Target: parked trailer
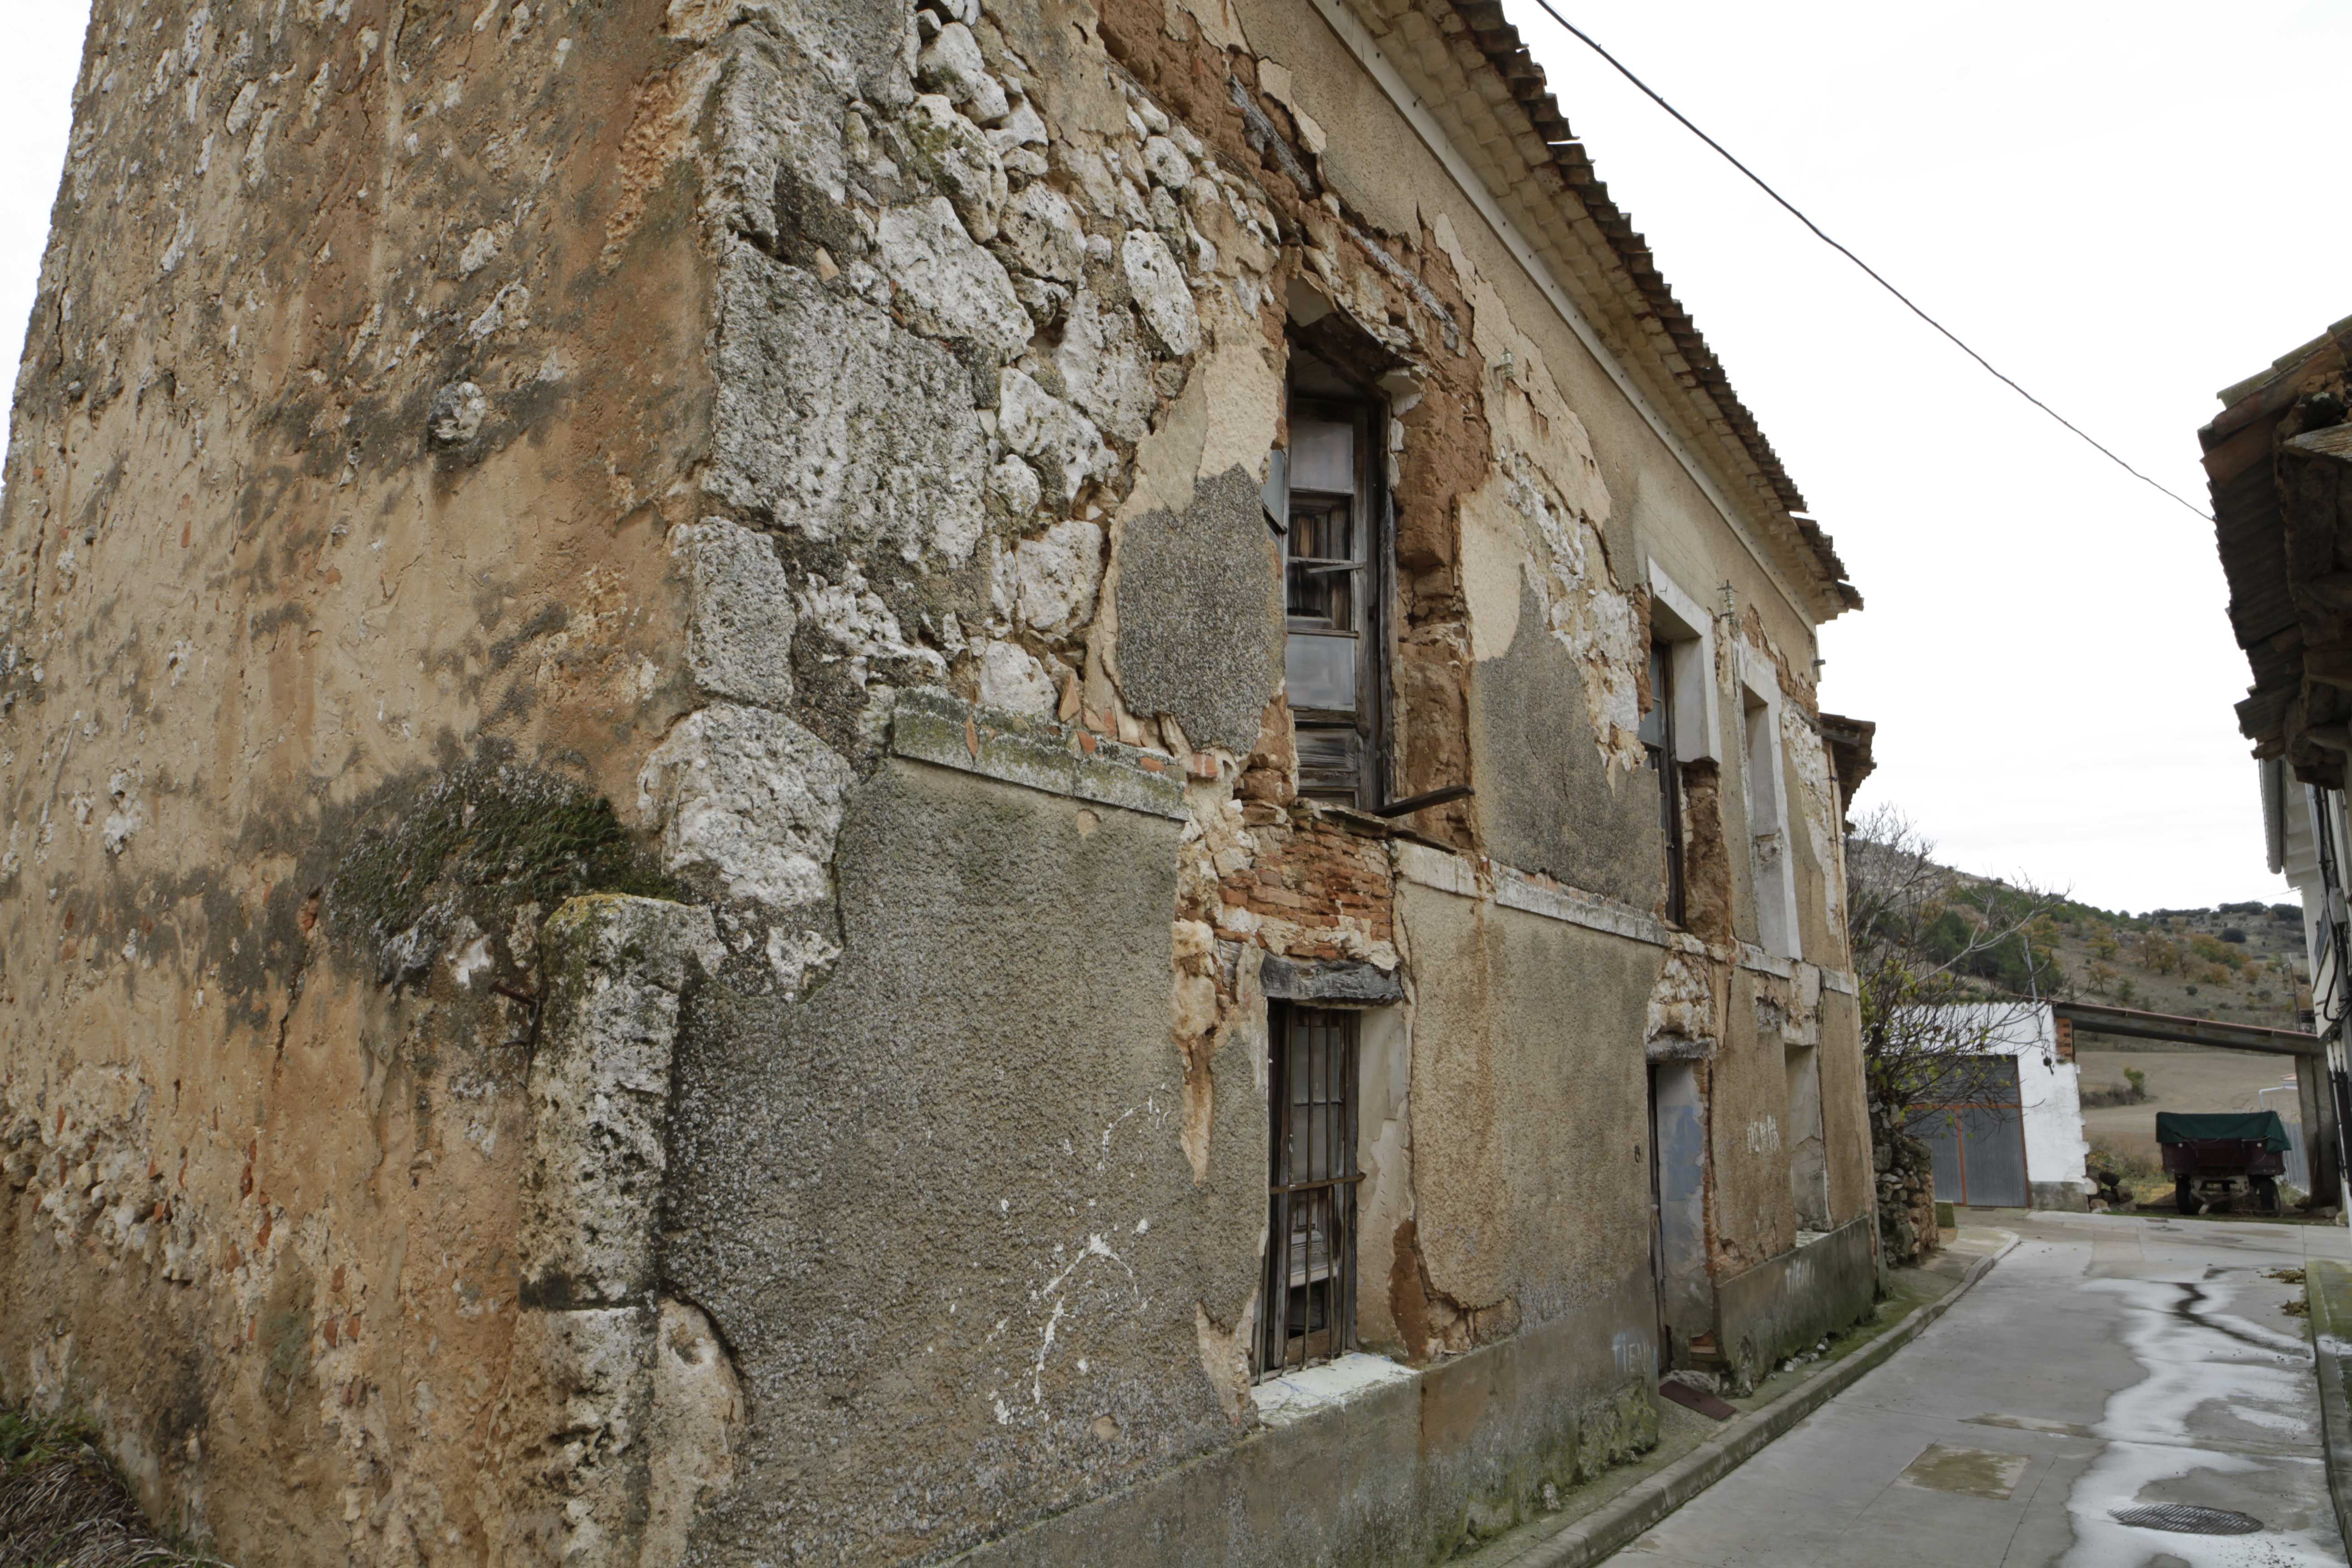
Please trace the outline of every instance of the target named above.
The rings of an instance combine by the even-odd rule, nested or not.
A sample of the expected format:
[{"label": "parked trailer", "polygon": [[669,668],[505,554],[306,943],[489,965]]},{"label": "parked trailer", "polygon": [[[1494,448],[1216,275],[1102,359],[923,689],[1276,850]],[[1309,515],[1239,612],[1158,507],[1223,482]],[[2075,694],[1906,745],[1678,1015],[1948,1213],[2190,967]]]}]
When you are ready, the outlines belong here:
[{"label": "parked trailer", "polygon": [[2277,1180],[2285,1171],[2284,1155],[2290,1144],[2280,1117],[2273,1111],[2216,1113],[2158,1112],[2156,1121],[2164,1169],[2175,1177],[2177,1207],[2182,1215],[2194,1215],[2208,1207],[2234,1208],[2241,1194],[2250,1195],[2254,1211],[2276,1215],[2281,1208]]}]

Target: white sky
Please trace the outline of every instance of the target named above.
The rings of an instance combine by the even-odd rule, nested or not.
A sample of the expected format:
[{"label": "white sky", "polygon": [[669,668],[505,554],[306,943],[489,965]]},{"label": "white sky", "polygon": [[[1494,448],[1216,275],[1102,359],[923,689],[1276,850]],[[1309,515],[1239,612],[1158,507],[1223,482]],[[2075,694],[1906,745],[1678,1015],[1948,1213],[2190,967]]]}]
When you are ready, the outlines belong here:
[{"label": "white sky", "polygon": [[[2210,526],[2129,479],[2000,388],[1795,225],[1525,0],[1506,0],[1596,163],[1832,534],[1870,605],[1825,633],[1824,705],[1879,722],[1878,767],[1862,799],[1902,804],[1958,864],[2063,886],[2086,901],[2134,910],[2284,894],[2263,866],[2252,770],[2231,710],[2248,678],[2230,635]],[[2139,466],[2202,503],[2195,430],[2219,409],[2212,395],[2351,312],[2352,209],[2322,172],[2338,131],[2341,62],[2352,57],[2352,5],[2318,0],[2243,6],[1993,0],[1962,8],[1832,3],[1759,7],[1749,0],[1554,0],[1659,90],[1988,356]],[[10,0],[0,100],[0,364],[16,362],[62,159],[86,4]]]}]

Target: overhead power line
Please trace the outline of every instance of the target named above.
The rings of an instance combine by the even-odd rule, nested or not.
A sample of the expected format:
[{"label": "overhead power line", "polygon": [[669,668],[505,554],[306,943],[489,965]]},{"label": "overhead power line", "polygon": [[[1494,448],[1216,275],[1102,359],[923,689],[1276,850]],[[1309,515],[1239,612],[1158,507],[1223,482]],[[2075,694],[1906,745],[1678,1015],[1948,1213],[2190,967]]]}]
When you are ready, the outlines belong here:
[{"label": "overhead power line", "polygon": [[1533,0],[1545,14],[1601,58],[1623,78],[1730,164],[1822,242],[1845,258],[1900,303],[2009,388],[2125,471],[2209,522],[2213,520],[2204,509],[2140,470],[1992,364],[1989,360],[1918,305],[1847,247],[1840,243],[1750,168],[1640,78],[1589,34],[1567,19],[1549,0]]}]

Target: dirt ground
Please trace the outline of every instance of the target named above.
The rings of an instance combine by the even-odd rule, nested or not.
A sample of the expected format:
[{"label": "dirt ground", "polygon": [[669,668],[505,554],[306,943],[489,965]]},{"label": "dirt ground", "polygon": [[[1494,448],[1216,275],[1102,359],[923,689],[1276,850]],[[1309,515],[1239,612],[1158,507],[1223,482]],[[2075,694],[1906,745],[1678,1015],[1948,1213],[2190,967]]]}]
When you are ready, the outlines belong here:
[{"label": "dirt ground", "polygon": [[[2137,1104],[2095,1109],[2084,1111],[2085,1136],[2090,1142],[2156,1161],[2155,1116],[2158,1111],[2216,1111],[2264,1109],[2256,1091],[2293,1082],[2294,1063],[2288,1058],[2231,1051],[2126,1052],[2081,1050],[2077,1056],[2083,1089],[2124,1084],[2126,1067],[2145,1073],[2149,1100]],[[2292,1096],[2273,1095],[2266,1105],[2292,1121],[2295,1117]]]}]

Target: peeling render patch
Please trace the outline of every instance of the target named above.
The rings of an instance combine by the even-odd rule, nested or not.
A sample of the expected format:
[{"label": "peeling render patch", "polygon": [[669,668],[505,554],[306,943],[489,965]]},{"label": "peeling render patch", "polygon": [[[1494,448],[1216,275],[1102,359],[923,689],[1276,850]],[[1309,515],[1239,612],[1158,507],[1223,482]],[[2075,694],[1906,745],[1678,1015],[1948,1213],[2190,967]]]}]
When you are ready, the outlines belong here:
[{"label": "peeling render patch", "polygon": [[1180,514],[1157,508],[1122,525],[1118,582],[1119,669],[1129,705],[1140,711],[1171,713],[1194,742],[1245,754],[1258,733],[1261,713],[1281,679],[1283,649],[1281,581],[1277,553],[1263,521],[1259,480],[1238,466],[1200,481],[1192,504]]},{"label": "peeling render patch", "polygon": [[[1562,397],[1538,344],[1514,324],[1501,296],[1471,262],[1447,216],[1439,215],[1431,227],[1437,245],[1449,259],[1472,312],[1472,340],[1487,368],[1484,401],[1495,466],[1492,478],[1464,503],[1465,542],[1482,528],[1501,538],[1503,557],[1528,560],[1546,628],[1579,660],[1595,744],[1614,766],[1629,771],[1641,766],[1639,683],[1647,651],[1633,595],[1616,578],[1601,531],[1610,518],[1612,502],[1584,424]],[[1509,647],[1520,612],[1516,584],[1473,577],[1472,633],[1482,660]]]}]

